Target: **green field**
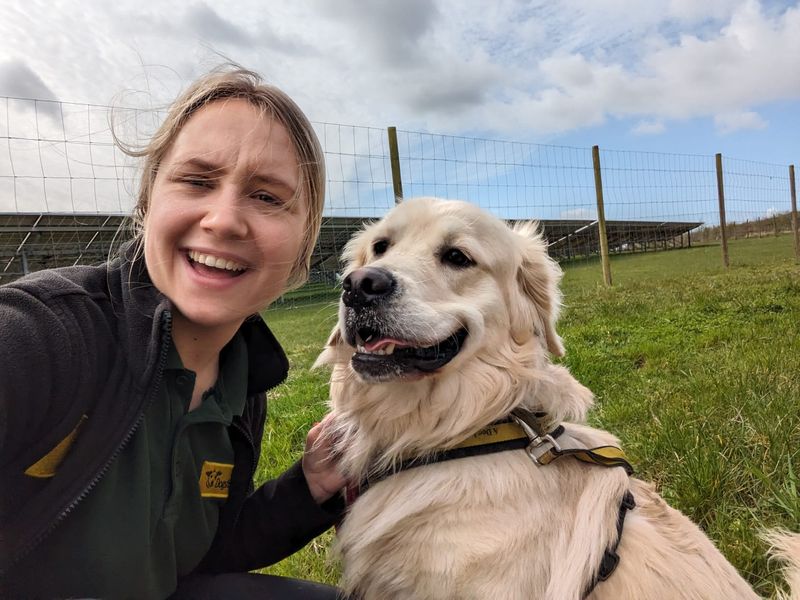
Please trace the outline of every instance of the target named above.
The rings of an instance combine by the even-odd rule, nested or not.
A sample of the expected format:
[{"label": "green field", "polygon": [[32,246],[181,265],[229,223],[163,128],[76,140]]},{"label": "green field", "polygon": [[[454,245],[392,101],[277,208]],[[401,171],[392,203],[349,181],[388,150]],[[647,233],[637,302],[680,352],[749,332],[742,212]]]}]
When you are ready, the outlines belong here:
[{"label": "green field", "polygon": [[[618,434],[640,477],[654,482],[667,500],[698,523],[763,596],[771,592],[777,579],[776,566],[768,563],[757,532],[766,527],[783,526],[800,532],[800,268],[793,258],[790,236],[732,241],[730,246],[731,268],[724,271],[717,245],[612,258],[613,288],[602,287],[599,264],[594,261],[567,266],[563,285],[565,305],[559,329],[568,351],[563,363],[598,396],[590,422]],[[336,320],[334,303],[266,312],[266,319],[286,348],[293,368],[288,382],[273,393],[259,478],[273,477],[299,456],[307,428],[325,412],[327,371],[308,371]],[[336,582],[336,570],[325,562],[330,537],[327,533],[301,552],[266,571],[273,573]]]}]

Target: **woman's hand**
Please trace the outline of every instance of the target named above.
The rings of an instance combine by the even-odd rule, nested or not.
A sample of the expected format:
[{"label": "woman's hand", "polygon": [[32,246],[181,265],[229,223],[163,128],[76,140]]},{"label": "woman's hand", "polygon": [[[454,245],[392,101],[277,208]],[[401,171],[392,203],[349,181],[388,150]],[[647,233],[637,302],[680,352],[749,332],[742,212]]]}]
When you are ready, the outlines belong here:
[{"label": "woman's hand", "polygon": [[331,425],[332,415],[328,414],[323,420],[312,427],[307,436],[304,454],[302,460],[302,468],[309,489],[315,501],[320,505],[337,493],[346,485],[347,481],[338,470],[337,461],[333,453],[333,436],[325,434],[325,429]]}]

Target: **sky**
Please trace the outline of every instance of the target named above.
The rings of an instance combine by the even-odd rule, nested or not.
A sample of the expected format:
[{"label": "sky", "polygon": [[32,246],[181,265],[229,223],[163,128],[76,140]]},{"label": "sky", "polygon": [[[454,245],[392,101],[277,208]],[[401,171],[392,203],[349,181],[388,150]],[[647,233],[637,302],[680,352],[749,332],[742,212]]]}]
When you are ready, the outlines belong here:
[{"label": "sky", "polygon": [[745,160],[786,165],[800,161],[800,1],[744,0],[532,0],[369,0],[227,0],[166,3],[154,0],[3,0],[0,38],[0,96],[144,107],[164,106],[187,82],[227,58],[255,70],[290,94],[315,122],[402,130],[573,147],[704,155],[717,153]]}]

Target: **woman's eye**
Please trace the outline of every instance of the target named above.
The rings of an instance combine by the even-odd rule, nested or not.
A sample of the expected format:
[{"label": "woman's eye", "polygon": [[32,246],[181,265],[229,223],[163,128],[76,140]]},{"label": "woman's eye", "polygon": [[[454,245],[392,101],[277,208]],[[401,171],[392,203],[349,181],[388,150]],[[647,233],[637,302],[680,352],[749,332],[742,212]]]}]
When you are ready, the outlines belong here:
[{"label": "woman's eye", "polygon": [[474,262],[465,254],[460,250],[456,248],[451,248],[444,251],[442,255],[442,261],[456,267],[465,268],[474,265]]},{"label": "woman's eye", "polygon": [[186,184],[192,187],[196,187],[205,188],[211,187],[212,183],[210,179],[199,177],[184,177],[181,181]]},{"label": "woman's eye", "polygon": [[252,195],[252,197],[260,201],[272,204],[279,205],[284,203],[274,195],[266,192],[257,192]]},{"label": "woman's eye", "polygon": [[378,256],[383,255],[387,250],[389,246],[389,241],[385,239],[381,239],[374,242],[372,248],[375,255]]}]

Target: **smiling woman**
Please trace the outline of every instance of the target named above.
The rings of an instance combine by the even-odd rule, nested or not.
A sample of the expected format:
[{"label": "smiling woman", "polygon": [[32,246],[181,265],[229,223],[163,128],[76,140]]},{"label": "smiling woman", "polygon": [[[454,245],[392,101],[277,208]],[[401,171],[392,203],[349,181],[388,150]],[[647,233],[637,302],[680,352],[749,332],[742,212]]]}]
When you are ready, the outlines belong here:
[{"label": "smiling woman", "polygon": [[246,573],[284,558],[329,527],[342,513],[339,491],[344,484],[327,442],[316,443],[327,422],[311,428],[303,457],[283,475],[253,491],[252,481],[263,436],[267,391],[286,378],[288,359],[258,313],[284,292],[306,280],[311,252],[319,230],[324,192],[324,159],[310,123],[291,99],[244,69],[227,67],[199,79],[176,102],[146,149],[131,153],[144,158],[142,183],[135,213],[137,235],[110,264],[39,272],[0,288],[0,397],[3,488],[2,514],[2,597],[184,597],[335,598],[338,591],[323,585]]},{"label": "smiling woman", "polygon": [[215,102],[198,110],[182,129],[164,158],[155,179],[144,225],[144,255],[153,284],[172,301],[175,311],[173,318],[173,339],[186,367],[195,371],[202,385],[196,385],[191,407],[198,405],[203,391],[217,379],[216,358],[210,350],[231,339],[245,318],[263,309],[284,291],[301,250],[308,219],[307,200],[299,193],[299,169],[293,146],[285,127],[262,113],[244,98]]}]

